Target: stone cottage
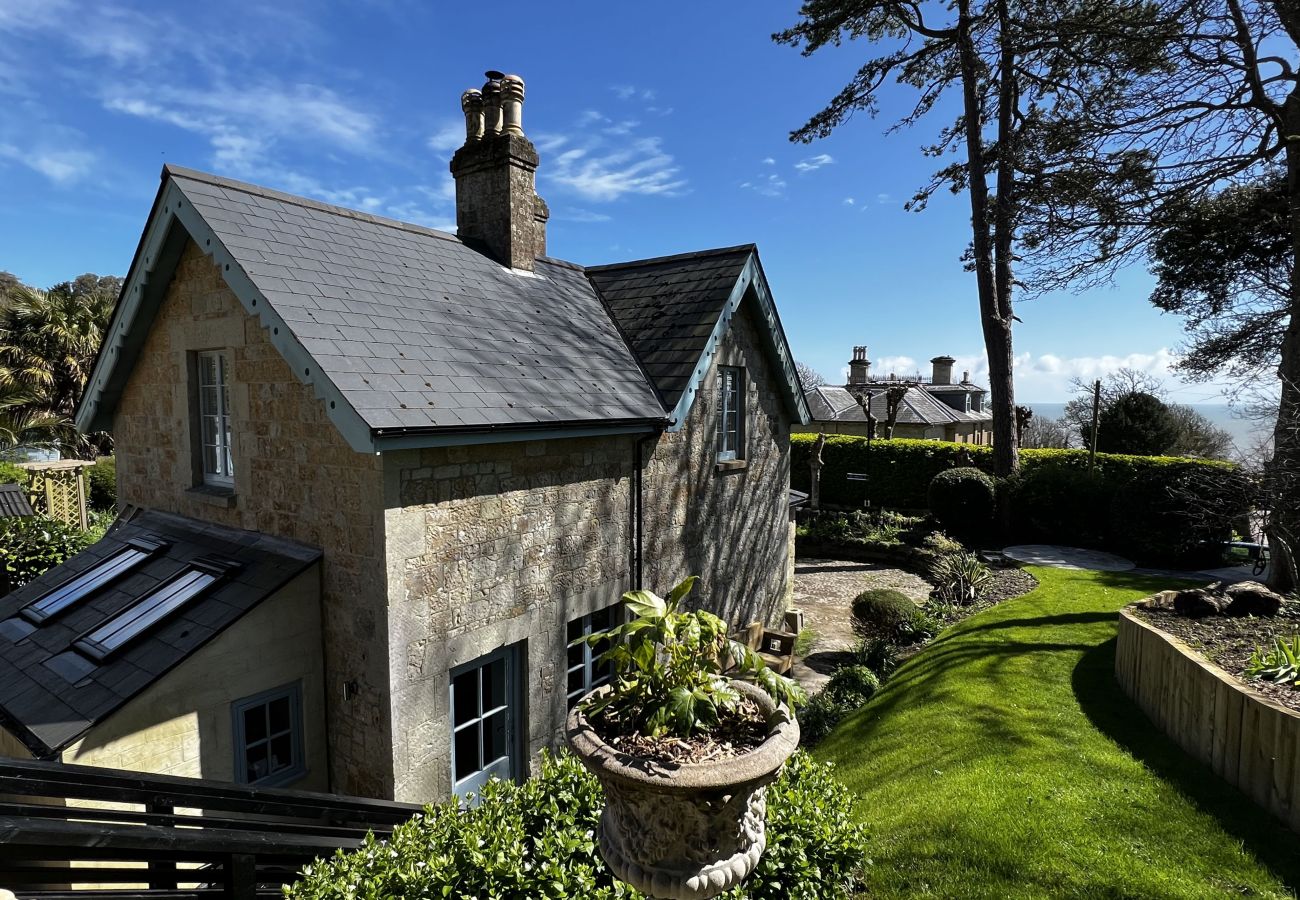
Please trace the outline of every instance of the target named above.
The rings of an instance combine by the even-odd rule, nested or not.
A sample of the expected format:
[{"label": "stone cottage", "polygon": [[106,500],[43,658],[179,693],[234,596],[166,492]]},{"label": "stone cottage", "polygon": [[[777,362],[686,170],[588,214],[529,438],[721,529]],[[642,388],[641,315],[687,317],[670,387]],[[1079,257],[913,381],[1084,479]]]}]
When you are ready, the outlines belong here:
[{"label": "stone cottage", "polygon": [[929,379],[920,375],[902,376],[891,373],[881,376],[872,374],[866,346],[856,346],[849,364],[849,382],[842,386],[825,385],[809,388],[805,395],[812,420],[806,425],[793,427],[796,433],[818,433],[866,436],[869,428],[867,407],[877,421],[876,436],[884,438],[887,415],[887,394],[892,387],[903,390],[893,435],[897,438],[929,439],[986,445],[992,442],[992,414],[985,401],[987,389],[971,382],[967,372],[958,382],[953,379],[954,358],[941,355],[931,360],[932,370]]},{"label": "stone cottage", "polygon": [[51,758],[256,782],[311,785],[350,794],[430,802],[475,789],[489,776],[522,777],[539,750],[556,743],[568,705],[605,676],[595,658],[569,641],[612,621],[621,593],[637,585],[663,589],[690,573],[702,576],[693,599],[736,624],[778,618],[790,592],[789,431],[810,418],[756,248],[750,245],[589,268],[545,256],[547,208],[534,189],[539,157],[522,130],[523,81],[491,72],[486,86],[462,95],[467,140],[455,157],[457,236],[168,165],[76,420],[82,429],[114,432],[122,519],[103,543],[0,601],[0,721],[24,752]]}]

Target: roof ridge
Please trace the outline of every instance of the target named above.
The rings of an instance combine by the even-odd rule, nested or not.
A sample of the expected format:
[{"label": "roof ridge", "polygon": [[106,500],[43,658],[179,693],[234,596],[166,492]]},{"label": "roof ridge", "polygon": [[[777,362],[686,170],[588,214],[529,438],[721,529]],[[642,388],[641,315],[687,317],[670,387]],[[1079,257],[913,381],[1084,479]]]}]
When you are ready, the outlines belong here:
[{"label": "roof ridge", "polygon": [[682,253],[601,265],[584,267],[586,272],[598,272],[611,269],[620,269],[631,268],[676,261],[699,258],[743,251],[753,251],[757,249],[755,243],[751,242],[739,245],[686,252]]},{"label": "roof ridge", "polygon": [[163,176],[183,178],[237,191],[255,196],[260,196],[286,203],[361,221],[464,244],[463,239],[456,235],[424,226],[320,201],[270,188],[168,163],[163,166]]}]

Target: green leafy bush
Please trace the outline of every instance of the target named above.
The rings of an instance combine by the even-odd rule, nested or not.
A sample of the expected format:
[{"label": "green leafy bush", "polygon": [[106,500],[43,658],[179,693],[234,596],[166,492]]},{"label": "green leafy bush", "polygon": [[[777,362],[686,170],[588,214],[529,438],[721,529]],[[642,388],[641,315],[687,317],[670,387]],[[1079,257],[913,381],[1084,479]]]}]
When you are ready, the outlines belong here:
[{"label": "green leafy bush", "polygon": [[[643,898],[640,893],[613,879],[597,852],[596,835],[604,800],[597,781],[570,753],[543,756],[539,776],[521,784],[497,781],[487,784],[477,806],[461,811],[454,801],[429,808],[396,830],[389,841],[368,837],[360,848],[306,866],[300,880],[284,889],[288,900],[385,900],[511,898]],[[868,863],[864,856],[865,828],[853,820],[852,795],[834,778],[832,767],[797,751],[768,792],[768,845],[755,871],[744,885],[724,895],[729,900],[845,900],[861,889],[861,874]]]},{"label": "green leafy bush", "polygon": [[824,688],[810,700],[800,712],[801,742],[804,746],[811,747],[819,743],[847,716],[865,704],[880,687],[880,679],[871,669],[863,665],[849,665],[836,670]]},{"label": "green leafy bush", "polygon": [[993,478],[979,469],[971,467],[960,467],[941,472],[932,479],[927,494],[929,508],[942,527],[965,542],[987,536],[993,524],[996,499],[996,483]]},{"label": "green leafy bush", "polygon": [[1097,547],[1105,543],[1109,525],[1108,514],[1115,485],[1101,474],[1058,462],[1049,462],[1028,469],[1010,481],[1008,495],[1017,540],[1063,543],[1076,546]]},{"label": "green leafy bush", "polygon": [[24,585],[79,552],[93,542],[94,534],[66,525],[57,520],[43,516],[0,519],[0,555],[8,590],[13,590]]},{"label": "green leafy bush", "polygon": [[0,461],[0,483],[20,484],[26,486],[30,484],[30,474],[24,469],[14,463],[6,461]]},{"label": "green leafy bush", "polygon": [[992,570],[974,554],[967,552],[939,554],[931,565],[929,574],[935,599],[943,604],[955,606],[970,605],[980,599],[994,580]]},{"label": "green leafy bush", "polygon": [[932,637],[937,631],[937,626],[910,598],[898,591],[890,589],[872,589],[859,594],[854,600],[851,608],[853,629],[860,638],[867,639],[884,637],[903,645]]},{"label": "green leafy bush", "polygon": [[890,640],[883,638],[869,638],[858,642],[850,652],[855,666],[864,666],[877,675],[880,681],[887,679],[898,666],[898,647]]},{"label": "green leafy bush", "polygon": [[117,495],[115,465],[115,458],[110,456],[97,459],[86,471],[88,495],[88,504],[92,510],[109,511],[116,509]]},{"label": "green leafy bush", "polygon": [[[1240,487],[1233,464],[1211,460],[1097,453],[1094,477],[1088,478],[1088,454],[1085,450],[1027,449],[1020,451],[1021,472],[1007,491],[1012,513],[1013,539],[1089,545],[1155,564],[1201,556],[1233,525],[1249,492]],[[821,496],[823,505],[857,508],[869,499],[873,505],[901,509],[926,508],[928,485],[936,475],[952,468],[970,466],[992,472],[992,451],[989,447],[934,441],[900,439],[868,441],[852,435],[829,436],[823,454]],[[1142,490],[1144,482],[1162,484],[1167,488],[1158,498],[1160,512],[1133,526],[1123,521],[1123,513],[1137,506],[1124,498],[1132,484],[1134,492]],[[810,477],[808,458],[816,435],[792,436],[791,487],[807,491]],[[1210,482],[1211,504],[1179,486],[1188,482]],[[1146,523],[1159,517],[1178,524],[1172,528],[1146,528]],[[848,472],[866,473],[867,481],[848,481]],[[1046,467],[1055,470],[1040,483],[1036,472]],[[1195,538],[1188,541],[1187,524],[1194,524]]]},{"label": "green leafy bush", "polygon": [[[609,647],[598,658],[612,670],[613,678],[609,691],[589,696],[582,701],[583,712],[593,720],[615,721],[618,727],[634,728],[645,735],[686,737],[718,726],[721,716],[739,708],[741,696],[731,685],[731,677],[751,681],[778,702],[794,707],[802,692],[794,682],[769,669],[758,654],[728,636],[728,624],[707,611],[681,611],[680,606],[698,578],[693,575],[674,587],[666,599],[646,590],[626,592],[622,598],[633,618],[625,624],[578,639],[575,643]],[[721,673],[730,664],[729,678]]]},{"label": "green leafy bush", "polygon": [[1234,470],[1216,471],[1188,463],[1163,470],[1143,473],[1128,481],[1113,497],[1110,508],[1110,530],[1116,551],[1143,562],[1192,568],[1217,565],[1222,556],[1222,542],[1230,538],[1232,522],[1243,511],[1248,493],[1237,484],[1242,475]]}]

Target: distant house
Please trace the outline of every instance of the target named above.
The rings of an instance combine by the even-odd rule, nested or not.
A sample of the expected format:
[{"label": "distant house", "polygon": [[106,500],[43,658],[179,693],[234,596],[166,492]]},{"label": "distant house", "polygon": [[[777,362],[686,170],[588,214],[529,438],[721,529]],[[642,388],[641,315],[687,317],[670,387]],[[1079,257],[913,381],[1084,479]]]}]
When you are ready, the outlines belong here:
[{"label": "distant house", "polygon": [[842,386],[821,386],[808,389],[805,394],[812,420],[807,426],[795,426],[794,432],[860,435],[868,434],[868,419],[864,400],[877,421],[876,436],[883,437],[887,413],[887,393],[892,388],[904,389],[893,433],[893,437],[942,440],[965,443],[990,444],[992,439],[992,415],[986,404],[986,389],[970,382],[968,373],[964,373],[960,381],[953,381],[954,358],[940,355],[932,360],[932,376],[927,379],[920,376],[872,375],[866,346],[854,347],[848,383]]},{"label": "distant house", "polygon": [[462,95],[468,138],[455,157],[457,236],[168,165],[76,419],[82,429],[114,432],[121,520],[102,542],[0,601],[0,717],[11,752],[155,772],[307,786],[366,796],[430,802],[476,789],[490,776],[523,777],[540,749],[556,744],[568,706],[606,675],[589,651],[570,642],[610,622],[623,592],[638,585],[664,589],[689,573],[702,576],[693,597],[736,624],[777,619],[791,594],[789,432],[809,416],[756,247],[747,245],[589,268],[545,256],[546,206],[535,193],[536,151],[521,129],[523,81],[508,75]]}]

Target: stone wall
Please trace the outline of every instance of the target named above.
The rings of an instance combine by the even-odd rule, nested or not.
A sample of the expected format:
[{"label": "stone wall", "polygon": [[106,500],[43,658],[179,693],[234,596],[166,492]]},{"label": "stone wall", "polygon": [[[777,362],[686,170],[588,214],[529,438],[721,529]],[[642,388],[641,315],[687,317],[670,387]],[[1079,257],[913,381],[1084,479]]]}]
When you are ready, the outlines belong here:
[{"label": "stone wall", "polygon": [[[186,249],[118,405],[114,423],[119,501],[301,541],[323,549],[322,589],[333,790],[383,798],[392,790],[383,550],[382,461],[348,447],[309,388],[296,379],[255,318],[249,316],[225,284],[213,262],[191,243]],[[226,349],[230,353],[234,480],[234,492],[225,496],[195,489],[190,427],[189,355],[204,349]],[[344,702],[344,683],[356,685]]]},{"label": "stone wall", "polygon": [[[522,744],[529,758],[559,743],[566,706],[565,673],[566,623],[615,603],[632,585],[633,472],[636,435],[418,450],[384,455],[396,798],[415,802],[444,799],[451,791],[449,670],[503,646],[518,645],[526,670]],[[689,573],[702,576],[695,600],[736,623],[775,619],[786,605],[790,530],[788,518],[789,420],[746,310],[721,345],[684,429],[652,440],[642,451],[645,459],[645,586],[664,592]],[[744,365],[758,382],[748,385],[746,466],[719,471],[716,461],[716,365]]]},{"label": "stone wall", "polygon": [[91,730],[62,754],[63,762],[152,773],[230,781],[234,776],[232,702],[295,682],[301,682],[304,748],[307,773],[290,787],[311,790],[328,790],[323,674],[320,646],[319,571],[314,567],[265,600],[166,675]]}]

